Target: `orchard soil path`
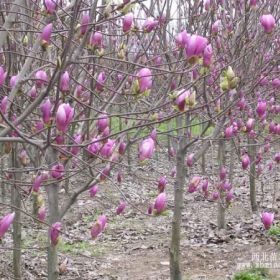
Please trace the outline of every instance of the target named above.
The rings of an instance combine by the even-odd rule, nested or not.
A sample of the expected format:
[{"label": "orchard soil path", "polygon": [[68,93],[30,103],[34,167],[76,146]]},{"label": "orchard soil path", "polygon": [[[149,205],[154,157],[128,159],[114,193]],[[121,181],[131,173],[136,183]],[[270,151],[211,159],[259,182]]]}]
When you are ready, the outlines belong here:
[{"label": "orchard soil path", "polygon": [[[72,207],[63,220],[63,229],[65,233],[62,237],[59,245],[60,279],[82,280],[107,279],[164,280],[169,278],[169,254],[168,250],[171,231],[172,207],[173,203],[172,198],[174,179],[169,176],[174,165],[174,161],[169,162],[165,154],[134,171],[133,165],[131,176],[127,171],[122,170],[124,181],[118,186],[130,201],[123,215],[117,217],[114,212],[120,197],[115,188],[114,184],[109,181],[100,184],[100,190],[95,198],[90,198],[88,193],[84,193]],[[239,169],[240,164],[236,162],[234,185],[236,199],[227,212],[227,230],[218,230],[216,226],[216,214],[217,204],[206,199],[198,193],[190,194],[186,192],[184,202],[182,232],[182,265],[184,273],[184,280],[220,280],[231,279],[232,274],[242,266],[250,263],[265,260],[276,265],[276,260],[271,258],[278,252],[278,274],[280,280],[280,246],[276,244],[276,240],[267,235],[260,222],[259,213],[253,214],[250,209],[248,180],[245,172]],[[46,228],[27,219],[23,224],[23,269],[24,279],[46,279]],[[168,180],[167,190],[168,200],[168,211],[163,215],[155,217],[145,216],[149,204],[153,202],[156,195],[158,177],[167,174]],[[258,181],[258,199],[261,205],[259,212],[264,209],[276,212],[276,219],[279,219],[280,191],[276,191],[273,203],[273,184],[268,184],[271,173],[262,178],[263,191],[261,191],[261,183]],[[10,231],[0,247],[0,279],[7,280],[12,279],[12,259],[11,250],[7,249],[12,247]],[[90,227],[101,212],[108,216],[108,225],[104,233],[94,241],[90,237]],[[207,173],[211,176],[217,174],[217,166],[207,167]],[[71,182],[71,190],[85,181],[81,177],[78,182]],[[201,167],[197,164],[193,169],[191,176],[198,174]],[[61,203],[66,195],[61,195]]]}]

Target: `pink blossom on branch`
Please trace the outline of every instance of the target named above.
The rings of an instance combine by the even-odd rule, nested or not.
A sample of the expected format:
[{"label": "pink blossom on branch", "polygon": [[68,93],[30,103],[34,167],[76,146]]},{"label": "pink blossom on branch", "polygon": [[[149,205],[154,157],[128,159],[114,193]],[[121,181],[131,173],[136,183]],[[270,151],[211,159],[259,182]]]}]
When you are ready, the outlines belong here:
[{"label": "pink blossom on branch", "polygon": [[143,160],[149,159],[151,158],[153,154],[155,149],[155,145],[154,140],[150,137],[142,141],[139,148],[139,157],[140,161],[145,161]]},{"label": "pink blossom on branch", "polygon": [[261,216],[261,219],[264,226],[267,231],[272,225],[274,220],[274,213],[264,212],[263,212]]},{"label": "pink blossom on branch", "polygon": [[74,116],[74,108],[73,108],[68,104],[70,103],[64,103],[60,105],[59,106],[56,115],[56,126],[58,130],[63,132],[67,131],[68,128]]},{"label": "pink blossom on branch", "polygon": [[50,14],[53,14],[55,12],[57,4],[57,0],[44,0],[44,5],[46,9],[46,12]]},{"label": "pink blossom on branch", "polygon": [[260,19],[260,23],[261,23],[263,27],[265,32],[267,33],[271,33],[273,30],[276,24],[275,19],[271,14],[267,14],[269,15],[262,15]]},{"label": "pink blossom on branch", "polygon": [[133,13],[129,13],[125,15],[122,21],[123,25],[123,32],[127,32],[131,30],[133,22]]},{"label": "pink blossom on branch", "polygon": [[1,240],[6,232],[7,232],[15,217],[15,213],[10,213],[12,214],[9,214],[3,217],[0,221],[0,240]]},{"label": "pink blossom on branch", "polygon": [[52,32],[52,31],[53,26],[51,22],[50,24],[49,24],[43,28],[41,35],[41,44],[44,49],[49,45]]},{"label": "pink blossom on branch", "polygon": [[50,230],[50,238],[52,246],[56,246],[58,244],[60,231],[61,229],[61,223],[59,222],[55,222],[57,223],[52,224]]}]

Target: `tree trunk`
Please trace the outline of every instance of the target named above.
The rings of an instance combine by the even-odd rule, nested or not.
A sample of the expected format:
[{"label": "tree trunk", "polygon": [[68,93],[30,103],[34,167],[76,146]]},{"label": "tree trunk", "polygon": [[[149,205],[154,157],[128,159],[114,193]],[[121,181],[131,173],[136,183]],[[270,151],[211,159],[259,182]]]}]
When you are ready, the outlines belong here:
[{"label": "tree trunk", "polygon": [[[46,187],[48,199],[49,219],[49,223],[50,225],[54,223],[59,221],[59,217],[58,196],[58,192],[59,188],[57,184],[53,183],[54,184],[49,185]],[[51,245],[50,234],[48,234],[49,238],[48,239],[48,280],[57,280],[59,275],[58,266],[57,250],[55,246]],[[52,163],[56,161],[56,154],[54,150],[50,148],[47,152],[48,157],[47,158],[48,164]]]},{"label": "tree trunk", "polygon": [[[174,210],[172,224],[172,232],[170,250],[170,274],[171,280],[182,280],[182,275],[180,261],[180,239],[182,215],[183,201],[183,193],[185,182],[185,175],[184,160],[186,155],[186,151],[184,148],[186,140],[185,141],[186,136],[184,135],[181,129],[178,133],[180,138],[179,141],[179,148],[176,157],[176,180],[174,190]],[[182,128],[182,116],[178,117],[177,126]]]},{"label": "tree trunk", "polygon": [[250,159],[251,160],[250,169],[249,179],[250,183],[250,198],[251,208],[253,212],[256,212],[258,208],[256,197],[256,184],[255,180],[256,176],[256,162],[255,164],[256,158],[256,150],[255,141],[252,139],[248,138],[249,148],[248,150]]},{"label": "tree trunk", "polygon": [[13,240],[13,247],[14,245],[13,254],[13,263],[14,279],[19,280],[21,279],[21,244],[22,246],[21,237],[21,199],[20,195],[19,190],[17,187],[17,182],[21,182],[21,174],[18,170],[20,166],[18,161],[17,154],[17,145],[14,145],[12,151],[11,158],[12,156],[12,167],[13,167],[15,171],[14,176],[14,183],[12,187],[11,194],[11,199],[12,205],[16,207],[11,210],[15,212],[15,218],[13,224],[13,234],[12,232]]},{"label": "tree trunk", "polygon": [[[217,223],[219,229],[225,229],[226,225],[225,218],[225,209],[226,211],[225,204],[224,193],[221,189],[220,194],[220,199],[218,204],[218,208]],[[221,169],[225,164],[225,159],[226,161],[225,154],[225,144],[224,139],[221,139],[219,142],[218,155],[219,168]]]}]

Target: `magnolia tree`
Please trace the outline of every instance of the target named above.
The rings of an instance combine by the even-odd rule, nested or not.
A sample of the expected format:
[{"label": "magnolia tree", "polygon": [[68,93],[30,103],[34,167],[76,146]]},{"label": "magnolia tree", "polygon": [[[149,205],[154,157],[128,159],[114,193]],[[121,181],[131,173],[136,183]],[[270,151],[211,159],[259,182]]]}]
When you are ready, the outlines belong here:
[{"label": "magnolia tree", "polygon": [[[198,192],[208,200],[217,202],[218,228],[226,228],[225,211],[234,200],[235,159],[249,176],[251,205],[254,212],[258,209],[256,182],[262,180],[262,174],[276,170],[280,157],[277,151],[277,136],[280,132],[277,115],[280,111],[277,98],[280,82],[278,65],[279,55],[279,41],[277,25],[279,8],[272,0],[261,4],[256,1],[180,1],[175,5],[173,1],[134,1],[112,2],[88,0],[65,1],[51,0],[14,0],[0,4],[3,22],[0,34],[1,62],[0,73],[1,107],[2,177],[6,184],[5,189],[11,190],[12,204],[1,202],[7,213],[0,222],[0,239],[13,223],[14,259],[14,272],[16,280],[21,278],[21,214],[29,216],[45,225],[49,239],[48,254],[48,280],[58,279],[57,256],[57,246],[67,212],[81,194],[87,191],[92,198],[99,190],[98,183],[108,180],[120,194],[120,199],[113,207],[116,214],[121,214],[130,202],[110,177],[112,170],[124,172],[125,165],[131,168],[131,158],[137,157],[139,164],[148,163],[158,146],[168,147],[169,159],[175,156],[176,166],[171,175],[175,178],[174,201],[170,250],[170,279],[182,279],[182,270],[180,266],[180,231],[184,201],[184,192]],[[158,184],[158,193],[151,205],[147,205],[146,215],[159,215],[167,208],[166,177],[160,177]],[[104,212],[91,227],[89,236],[96,238],[104,231],[108,219]],[[205,155],[210,147],[213,151],[218,146],[217,167],[211,175],[206,173],[205,165],[215,165],[214,159],[209,162]],[[269,229],[273,222],[273,213],[263,212],[262,219],[265,229]],[[202,173],[195,174],[194,164],[202,157]],[[33,209],[22,210],[21,203],[33,199]],[[83,185],[71,187],[77,178],[86,178]],[[168,144],[159,134],[173,135],[175,140],[168,138]],[[159,130],[160,123],[168,123],[166,131]],[[116,180],[121,183],[123,177],[119,172]],[[65,194],[64,202],[59,204],[59,198]],[[195,132],[193,127],[200,127]],[[23,176],[27,171],[30,176]]]}]

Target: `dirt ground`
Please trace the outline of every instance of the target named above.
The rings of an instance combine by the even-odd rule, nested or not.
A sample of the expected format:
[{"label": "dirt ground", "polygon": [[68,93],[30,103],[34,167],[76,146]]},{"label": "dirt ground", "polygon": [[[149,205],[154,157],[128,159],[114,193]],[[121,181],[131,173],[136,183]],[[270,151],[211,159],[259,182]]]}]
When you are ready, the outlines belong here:
[{"label": "dirt ground", "polygon": [[[95,198],[90,198],[87,192],[82,194],[66,215],[63,221],[63,229],[65,233],[62,237],[58,246],[60,267],[61,272],[60,279],[82,280],[107,279],[164,280],[169,278],[169,243],[171,232],[171,223],[173,202],[172,198],[174,179],[170,177],[170,172],[174,165],[174,161],[168,162],[165,156],[158,160],[153,160],[135,171],[132,165],[132,175],[128,174],[126,170],[122,170],[124,181],[119,187],[130,201],[123,216],[116,216],[114,212],[120,197],[113,184],[108,181],[100,185],[100,190]],[[237,163],[234,177],[235,201],[227,212],[227,230],[218,230],[216,226],[217,214],[217,204],[209,201],[197,193],[193,194],[185,193],[182,226],[182,266],[184,274],[184,280],[230,280],[234,272],[251,263],[263,263],[274,267],[273,272],[280,277],[280,246],[264,231],[258,214],[252,214],[250,210],[248,181],[246,173],[240,170]],[[29,219],[23,222],[23,265],[24,279],[46,279],[46,227],[33,222]],[[166,173],[168,178],[167,192],[168,198],[168,211],[162,216],[150,217],[140,212],[146,213],[149,203],[153,202],[156,195],[158,178]],[[264,209],[275,212],[276,221],[279,217],[280,191],[276,192],[273,200],[272,193],[273,185],[266,183],[270,179],[262,176],[263,188],[263,193],[258,182],[258,198],[260,205],[260,212]],[[12,279],[12,250],[11,233],[9,232],[5,237],[0,248],[0,279],[7,280]],[[100,213],[106,214],[108,218],[108,225],[103,234],[95,240],[90,239],[90,228]],[[87,180],[80,177],[79,182],[72,182],[71,189]],[[207,174],[212,175],[216,173],[213,168],[207,168]],[[197,172],[189,175],[199,174],[200,166],[194,168]],[[66,197],[61,193],[61,205]]]}]

